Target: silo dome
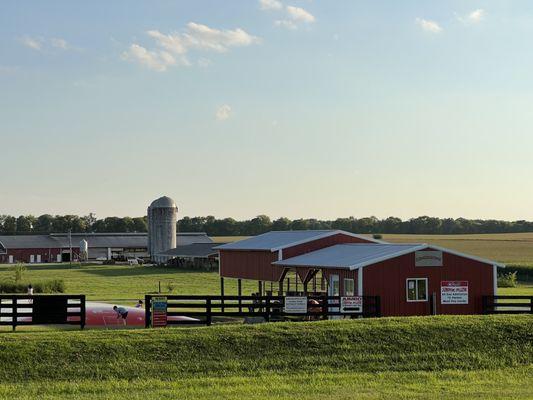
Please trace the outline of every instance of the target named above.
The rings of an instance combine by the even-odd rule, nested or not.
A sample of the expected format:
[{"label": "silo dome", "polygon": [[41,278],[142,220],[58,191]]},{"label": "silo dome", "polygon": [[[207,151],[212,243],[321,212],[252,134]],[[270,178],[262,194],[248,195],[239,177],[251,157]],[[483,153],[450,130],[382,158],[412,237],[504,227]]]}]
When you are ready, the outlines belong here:
[{"label": "silo dome", "polygon": [[160,253],[176,247],[177,215],[178,210],[175,201],[166,196],[163,196],[152,202],[147,211],[148,217],[148,246],[151,260],[157,263],[161,263],[166,262],[168,257],[160,256]]}]

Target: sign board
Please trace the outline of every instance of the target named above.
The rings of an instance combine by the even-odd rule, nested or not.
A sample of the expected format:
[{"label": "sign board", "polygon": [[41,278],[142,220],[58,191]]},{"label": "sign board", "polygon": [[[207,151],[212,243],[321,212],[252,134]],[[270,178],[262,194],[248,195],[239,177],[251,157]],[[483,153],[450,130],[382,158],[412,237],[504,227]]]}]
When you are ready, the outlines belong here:
[{"label": "sign board", "polygon": [[468,304],[468,281],[441,281],[441,304]]},{"label": "sign board", "polygon": [[307,312],[307,307],[308,301],[307,297],[297,296],[285,296],[285,302],[284,313],[304,314],[308,313]]},{"label": "sign board", "polygon": [[340,312],[348,314],[353,313],[363,313],[363,296],[350,296],[348,297],[341,297],[341,303]]},{"label": "sign board", "polygon": [[159,297],[152,297],[151,302],[151,319],[152,317],[151,326],[154,327],[163,327],[167,325],[167,297],[157,296]]},{"label": "sign board", "polygon": [[443,266],[443,255],[442,251],[415,251],[415,267],[428,267]]}]

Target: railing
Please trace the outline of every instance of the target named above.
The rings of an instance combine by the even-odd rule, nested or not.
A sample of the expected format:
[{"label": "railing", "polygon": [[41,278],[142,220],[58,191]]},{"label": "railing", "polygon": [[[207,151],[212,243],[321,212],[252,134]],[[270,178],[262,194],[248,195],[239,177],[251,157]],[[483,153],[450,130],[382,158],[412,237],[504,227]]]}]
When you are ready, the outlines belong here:
[{"label": "railing", "polygon": [[71,325],[79,325],[82,330],[85,325],[86,310],[85,299],[85,295],[0,295],[0,326],[12,326],[14,331],[17,326],[34,325],[66,324]]},{"label": "railing", "polygon": [[[257,317],[262,318],[266,321],[279,321],[289,319],[302,318],[310,320],[326,319],[331,316],[344,317],[381,317],[380,296],[362,296],[362,309],[358,311],[347,309],[341,311],[341,296],[307,296],[307,306],[305,312],[290,312],[285,309],[285,297],[281,296],[226,296],[194,295],[173,295],[171,296],[163,296],[166,300],[166,325],[204,324],[211,325],[214,318],[222,319],[227,318],[252,318]],[[145,323],[147,328],[152,325],[152,298],[162,296],[152,295],[145,295]]]},{"label": "railing", "polygon": [[483,314],[533,314],[533,296],[505,295],[499,296],[483,296],[482,301]]}]

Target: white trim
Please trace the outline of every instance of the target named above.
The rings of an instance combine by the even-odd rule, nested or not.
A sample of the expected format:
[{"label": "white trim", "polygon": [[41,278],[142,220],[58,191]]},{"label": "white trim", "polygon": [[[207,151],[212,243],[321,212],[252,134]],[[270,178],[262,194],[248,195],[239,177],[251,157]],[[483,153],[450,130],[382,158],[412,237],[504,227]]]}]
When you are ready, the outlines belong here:
[{"label": "white trim", "polygon": [[407,254],[424,249],[427,245],[423,244],[416,247],[403,250],[399,251],[395,253],[386,255],[361,263],[350,266],[347,267],[352,270],[375,264],[383,261],[401,256]]},{"label": "white trim", "polygon": [[497,270],[498,266],[497,265],[493,265],[493,295],[496,296],[497,294]]},{"label": "white trim", "polygon": [[363,296],[363,267],[359,267],[361,268],[358,268],[358,275],[357,279],[358,283],[357,295],[359,296]]},{"label": "white trim", "polygon": [[[406,301],[409,302],[427,302],[429,301],[428,292],[428,278],[412,277],[414,278],[406,278],[406,287],[405,285],[406,291]],[[425,289],[425,295],[426,299],[424,300],[409,300],[408,291],[408,281],[410,280],[414,280],[416,281],[421,280],[425,280],[426,284]],[[415,284],[415,291],[417,298],[418,296],[418,284]]]},{"label": "white trim", "polygon": [[495,262],[495,261],[479,257],[463,253],[457,251],[442,247],[429,244],[425,244],[426,248],[431,248],[442,251],[447,253],[466,258],[474,260],[483,263],[487,264],[494,265],[501,268],[506,268],[506,265],[502,263]]}]

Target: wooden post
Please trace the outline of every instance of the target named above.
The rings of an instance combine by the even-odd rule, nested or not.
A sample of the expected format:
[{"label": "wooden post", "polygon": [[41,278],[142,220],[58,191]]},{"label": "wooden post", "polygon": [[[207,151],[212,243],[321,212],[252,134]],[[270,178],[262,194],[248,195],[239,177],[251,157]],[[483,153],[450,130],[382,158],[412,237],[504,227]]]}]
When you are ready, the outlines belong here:
[{"label": "wooden post", "polygon": [[290,292],[290,277],[288,277],[287,280],[287,293]]},{"label": "wooden post", "polygon": [[145,295],[145,304],[144,302],[145,310],[145,328],[149,328],[151,325],[151,295]]},{"label": "wooden post", "polygon": [[14,332],[16,330],[17,320],[18,319],[17,300],[16,296],[13,296],[12,299],[12,322],[13,326],[12,327]]},{"label": "wooden post", "polygon": [[221,290],[220,294],[221,292],[221,311],[224,312],[224,279],[222,276],[220,279]]},{"label": "wooden post", "polygon": [[281,280],[279,281],[278,296],[283,296],[283,280]]},{"label": "wooden post", "polygon": [[313,277],[313,292],[315,293],[317,292],[316,277],[317,274],[316,273]]},{"label": "wooden post", "polygon": [[295,277],[295,289],[297,293],[298,291],[298,272],[296,272]]},{"label": "wooden post", "polygon": [[239,308],[239,312],[242,313],[242,281],[239,277],[237,284],[238,282],[238,295],[239,299],[238,300]]},{"label": "wooden post", "polygon": [[85,295],[81,295],[80,298],[80,325],[82,330],[84,329],[86,321],[86,299]]},{"label": "wooden post", "polygon": [[262,281],[258,281],[258,292],[259,296],[262,296]]},{"label": "wooden post", "polygon": [[206,325],[209,326],[212,324],[212,318],[211,311],[212,313],[211,298],[209,297],[207,298],[206,299]]}]

